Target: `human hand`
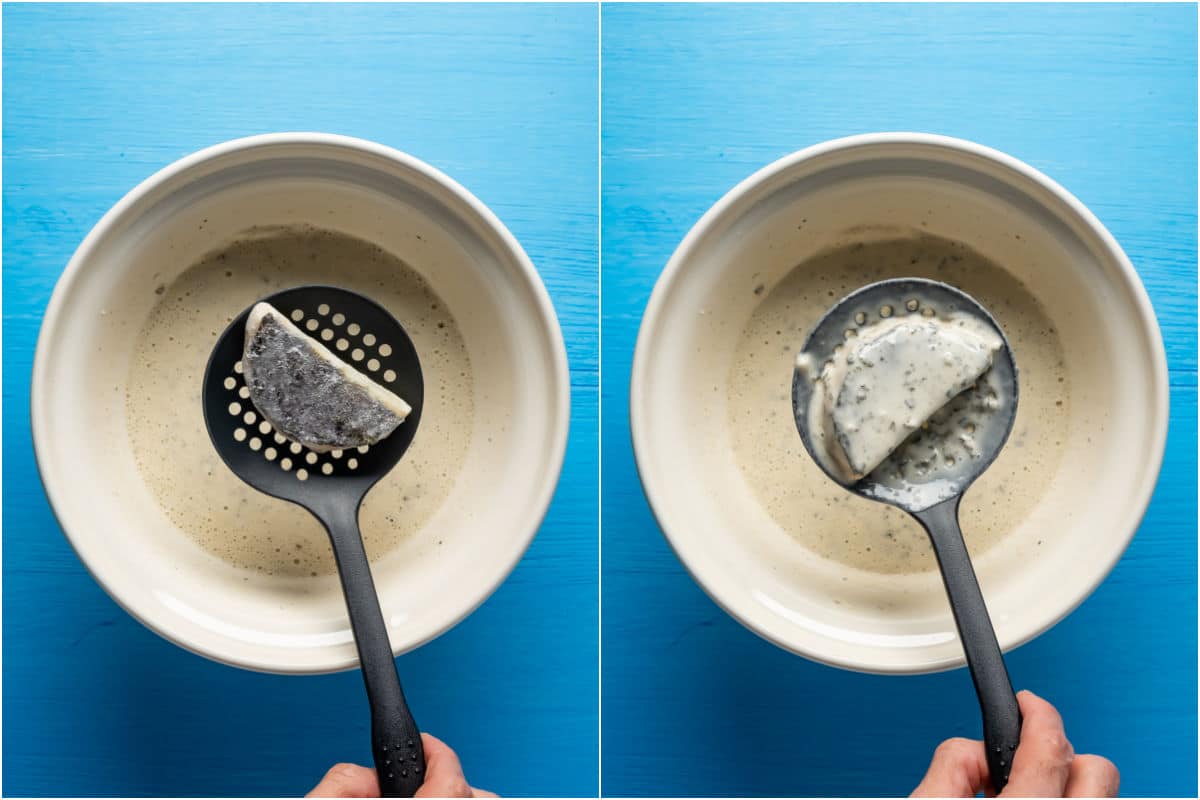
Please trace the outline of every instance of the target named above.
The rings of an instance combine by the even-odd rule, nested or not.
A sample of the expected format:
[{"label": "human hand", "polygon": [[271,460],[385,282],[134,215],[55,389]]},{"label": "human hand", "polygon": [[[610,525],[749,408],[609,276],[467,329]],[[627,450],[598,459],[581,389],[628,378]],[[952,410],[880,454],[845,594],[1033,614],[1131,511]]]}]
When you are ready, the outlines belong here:
[{"label": "human hand", "polygon": [[[468,784],[457,756],[449,746],[432,735],[421,733],[426,763],[426,780],[416,792],[417,797],[476,798],[485,797],[498,797],[494,793],[474,788]],[[375,769],[342,762],[331,768],[307,796],[312,797],[357,798],[380,798],[380,789]]]},{"label": "human hand", "polygon": [[[1120,782],[1120,775],[1115,765],[1106,758],[1095,755],[1077,755],[1066,736],[1061,716],[1052,705],[1029,691],[1021,691],[1017,696],[1023,719],[1020,741],[1015,752],[1008,784],[1000,797],[1116,797]],[[995,795],[990,786],[984,742],[954,737],[942,743],[936,750],[926,776],[913,792],[912,797],[973,797],[983,790],[990,797]]]}]

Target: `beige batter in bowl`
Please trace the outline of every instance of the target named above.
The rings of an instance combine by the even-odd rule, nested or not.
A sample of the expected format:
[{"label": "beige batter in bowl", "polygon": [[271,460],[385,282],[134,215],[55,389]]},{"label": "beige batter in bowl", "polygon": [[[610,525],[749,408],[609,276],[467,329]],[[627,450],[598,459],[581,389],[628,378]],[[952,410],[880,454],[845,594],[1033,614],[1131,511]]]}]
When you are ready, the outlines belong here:
[{"label": "beige batter in bowl", "polygon": [[[569,378],[561,333],[547,293],[523,250],[494,215],[457,183],[412,157],[370,142],[322,134],[273,134],[228,142],[187,157],[148,179],[119,202],[86,237],[55,289],[39,337],[32,387],[32,422],[39,468],[51,503],[69,540],[95,578],[126,610],[158,633],[195,652],[238,666],[276,672],[322,672],[352,667],[357,660],[340,587],[320,556],[267,558],[273,552],[324,546],[317,524],[293,506],[275,517],[274,499],[248,492],[229,479],[203,431],[199,380],[212,343],[218,259],[229,259],[228,317],[235,316],[257,297],[299,283],[328,283],[372,294],[404,322],[423,361],[428,409],[409,454],[389,480],[436,486],[422,495],[379,484],[363,505],[363,526],[391,642],[397,654],[417,646],[458,623],[498,587],[525,551],[545,514],[563,462],[569,414]],[[142,419],[163,407],[162,437],[182,446],[175,464]],[[131,386],[160,393],[161,404],[126,397]],[[231,546],[243,537],[269,536],[276,547]],[[212,508],[199,535],[188,512]],[[440,442],[455,447],[454,457],[437,458]],[[345,264],[321,255],[326,252],[348,253]],[[138,377],[142,368],[156,370],[157,382]],[[276,530],[261,530],[263,519],[282,521]],[[183,273],[199,261],[210,274]],[[406,511],[418,516],[419,524],[403,525]],[[178,323],[195,310],[197,325]],[[341,250],[322,250],[321,241],[333,241]],[[293,235],[285,247],[270,242]]]},{"label": "beige batter in bowl", "polygon": [[844,502],[805,456],[791,420],[789,387],[794,354],[819,312],[848,291],[873,280],[910,275],[943,278],[980,294],[1011,338],[1022,381],[1017,427],[1005,453],[965,498],[963,524],[1001,646],[1011,649],[1044,631],[1082,602],[1114,566],[1137,529],[1161,466],[1168,414],[1168,389],[1164,350],[1154,314],[1135,270],[1110,234],[1075,198],[1036,170],[998,152],[964,141],[922,134],[873,134],[820,144],[767,166],[728,193],[689,232],[658,281],[643,319],[631,380],[631,425],[639,473],[662,530],[692,575],[724,609],[752,630],[790,651],[836,666],[883,673],[935,671],[965,663],[943,588],[919,529],[884,507],[855,497]]}]

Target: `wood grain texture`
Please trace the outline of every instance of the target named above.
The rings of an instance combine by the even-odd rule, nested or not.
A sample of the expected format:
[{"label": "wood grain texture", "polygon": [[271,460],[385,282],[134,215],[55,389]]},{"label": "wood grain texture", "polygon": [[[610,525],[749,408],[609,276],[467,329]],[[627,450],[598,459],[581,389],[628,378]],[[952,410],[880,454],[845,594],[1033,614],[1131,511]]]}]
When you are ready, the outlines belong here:
[{"label": "wood grain texture", "polygon": [[966,670],[921,677],[877,677],[839,671],[794,657],[761,640],[727,616],[692,582],[665,543],[644,501],[630,452],[627,407],[628,377],[638,324],[653,284],[675,246],[706,209],[745,175],[793,150],[830,138],[876,130],[933,131],[972,139],[1014,154],[1060,181],[1096,213],[1126,249],[1147,287],[1163,330],[1170,366],[1172,413],[1167,455],[1153,503],[1130,549],[1105,583],[1069,618],[1008,658],[1013,677],[1058,704],[1078,752],[1103,752],[1122,768],[1124,794],[1194,796],[1197,789],[1196,222],[1196,10],[1195,6],[781,5],[605,5],[602,10],[602,231],[603,790],[606,795],[898,795],[915,787],[938,741],[978,732],[978,711]]},{"label": "wood grain texture", "polygon": [[467,621],[398,663],[420,724],[456,747],[473,783],[510,795],[592,795],[597,787],[597,444],[598,430],[597,207],[597,7],[588,5],[490,6],[207,5],[103,6],[29,5],[4,7],[3,464],[3,789],[7,795],[297,795],[307,791],[335,760],[370,763],[367,711],[358,674],[285,678],[238,671],[191,655],[150,633],[120,610],[89,577],[61,534],[42,494],[31,450],[28,415],[29,378],[37,328],[52,288],[75,247],[104,211],[142,178],[189,152],[229,138],[277,130],[329,131],[364,137],[405,150],[449,173],[491,207],[524,245],[551,292],[567,342],[572,378],[572,427],[563,479],[538,537],[510,579]]}]

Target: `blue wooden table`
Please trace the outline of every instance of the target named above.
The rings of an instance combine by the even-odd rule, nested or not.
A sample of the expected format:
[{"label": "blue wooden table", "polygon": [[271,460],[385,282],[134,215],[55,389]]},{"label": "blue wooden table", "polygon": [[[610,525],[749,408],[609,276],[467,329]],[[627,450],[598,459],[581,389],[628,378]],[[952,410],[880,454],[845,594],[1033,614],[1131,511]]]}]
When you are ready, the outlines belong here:
[{"label": "blue wooden table", "polygon": [[598,388],[597,247],[597,8],[591,5],[506,7],[212,5],[121,7],[29,5],[4,7],[3,260],[3,789],[6,795],[271,795],[304,793],[335,760],[369,761],[368,721],[358,674],[296,678],[246,673],[193,656],[153,635],[121,611],[92,581],[61,535],[38,483],[28,428],[29,377],[38,324],[55,282],[82,236],[121,195],[155,170],[200,147],[247,134],[283,130],[331,131],[368,138],[408,151],[457,178],[495,211],[524,245],[549,288],[565,332],[572,372],[572,428],[562,483],[538,537],[509,580],[467,621],[398,663],[419,722],[458,750],[472,783],[508,794],[594,794],[597,786],[597,402]]},{"label": "blue wooden table", "polygon": [[825,139],[874,130],[928,130],[972,139],[1004,150],[1040,168],[1080,197],[1121,241],[1148,288],[1164,332],[1170,369],[1172,413],[1166,463],[1149,514],[1125,557],[1098,591],[1061,625],[1009,656],[1012,675],[1059,706],[1077,750],[1104,753],[1120,765],[1126,794],[1195,796],[1197,788],[1196,225],[1196,10],[1194,6],[754,6],[608,5],[603,8],[602,386],[603,538],[602,788],[605,795],[890,795],[912,790],[940,739],[978,733],[978,712],[966,670],[924,677],[877,677],[838,671],[789,655],[753,635],[727,616],[689,579],[661,536],[641,493],[630,450],[627,411],[628,378],[637,327],[652,286],[676,244],[707,208],[740,179],[779,156]]}]

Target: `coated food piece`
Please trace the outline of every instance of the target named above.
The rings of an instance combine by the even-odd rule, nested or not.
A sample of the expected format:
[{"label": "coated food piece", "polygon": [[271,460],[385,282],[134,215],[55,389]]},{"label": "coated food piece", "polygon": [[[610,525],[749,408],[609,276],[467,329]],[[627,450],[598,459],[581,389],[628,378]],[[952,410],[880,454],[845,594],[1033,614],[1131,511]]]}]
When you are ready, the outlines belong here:
[{"label": "coated food piece", "polygon": [[827,412],[838,451],[852,478],[859,479],[872,471],[941,408],[973,384],[989,369],[1002,341],[989,331],[958,320],[908,318],[877,324],[849,341],[845,351],[830,364],[823,376]]},{"label": "coated food piece", "polygon": [[345,362],[318,341],[306,334],[269,303],[258,303],[247,317],[243,365],[243,370],[251,401],[267,421],[282,435],[318,453],[374,444],[392,433],[412,410],[406,402]]}]

